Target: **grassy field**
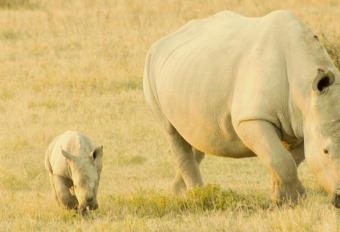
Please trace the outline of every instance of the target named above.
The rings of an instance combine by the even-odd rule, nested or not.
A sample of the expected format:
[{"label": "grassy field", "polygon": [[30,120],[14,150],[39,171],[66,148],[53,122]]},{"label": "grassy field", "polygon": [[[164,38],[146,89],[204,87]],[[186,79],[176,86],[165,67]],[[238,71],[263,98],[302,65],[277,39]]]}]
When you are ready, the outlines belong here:
[{"label": "grassy field", "polygon": [[[329,197],[304,162],[299,169],[299,174],[308,192],[308,198],[302,205],[293,209],[269,207],[267,201],[271,193],[270,174],[257,158],[237,160],[207,156],[201,166],[202,175],[207,186],[184,195],[174,196],[169,193],[169,186],[175,174],[175,169],[169,147],[158,124],[144,103],[142,84],[143,69],[146,52],[156,40],[176,30],[191,19],[206,17],[222,10],[229,9],[248,16],[260,16],[277,9],[289,9],[305,22],[318,34],[337,66],[339,66],[340,34],[340,2],[336,0],[290,0],[286,1],[266,0],[211,0],[207,1],[179,0],[72,0],[0,0],[0,132],[0,231],[314,231],[340,231],[340,211],[331,206]],[[103,169],[98,198],[100,207],[88,217],[82,218],[73,211],[63,211],[58,208],[52,197],[48,176],[43,165],[46,148],[54,137],[69,129],[79,130],[90,136],[96,144],[104,146]]]}]

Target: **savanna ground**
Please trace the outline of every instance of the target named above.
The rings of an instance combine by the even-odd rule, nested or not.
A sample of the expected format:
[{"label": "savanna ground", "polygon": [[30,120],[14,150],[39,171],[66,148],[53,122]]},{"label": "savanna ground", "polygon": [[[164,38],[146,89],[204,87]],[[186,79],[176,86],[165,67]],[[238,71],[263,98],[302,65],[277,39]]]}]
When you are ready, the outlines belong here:
[{"label": "savanna ground", "polygon": [[[299,174],[308,191],[308,197],[304,204],[295,208],[268,208],[267,200],[271,193],[270,174],[257,158],[237,160],[207,156],[200,167],[207,186],[184,195],[174,196],[169,193],[169,186],[175,174],[175,170],[169,147],[158,124],[145,105],[142,90],[142,80],[144,61],[147,50],[156,40],[176,30],[191,19],[206,17],[222,10],[229,9],[248,16],[261,16],[275,9],[289,9],[310,26],[319,36],[337,65],[339,61],[340,2],[336,0],[290,0],[286,1],[260,0],[211,0],[207,1],[179,0],[72,0],[0,0],[0,113],[0,225],[1,231],[324,231],[338,231],[340,227],[340,211],[331,205],[329,197],[304,162],[299,169]],[[96,144],[104,146],[104,166],[98,196],[100,207],[88,217],[82,218],[73,211],[63,211],[58,208],[52,197],[48,176],[43,165],[45,150],[54,137],[69,129],[79,130],[90,136]]]}]

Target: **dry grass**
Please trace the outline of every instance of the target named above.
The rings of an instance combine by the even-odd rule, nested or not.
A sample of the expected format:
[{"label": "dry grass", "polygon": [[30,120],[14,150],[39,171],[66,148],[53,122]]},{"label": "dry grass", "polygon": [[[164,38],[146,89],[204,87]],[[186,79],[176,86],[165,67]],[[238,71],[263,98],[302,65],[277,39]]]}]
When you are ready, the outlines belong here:
[{"label": "dry grass", "polygon": [[[0,85],[0,152],[0,221],[2,231],[247,231],[336,231],[340,229],[339,212],[330,205],[330,199],[303,162],[299,171],[302,181],[306,185],[309,195],[305,203],[296,209],[270,208],[265,204],[271,190],[269,173],[258,159],[237,160],[207,157],[202,164],[202,172],[206,183],[216,183],[187,196],[173,196],[167,192],[175,171],[169,148],[157,123],[145,105],[142,90],[142,78],[145,54],[150,46],[159,38],[176,30],[191,19],[205,17],[227,8],[248,16],[260,16],[276,9],[289,9],[310,25],[321,37],[336,64],[339,65],[339,48],[340,4],[336,0],[271,1],[249,0],[169,1],[117,0],[113,1],[101,0],[58,0],[54,1],[40,0],[22,0],[10,1],[2,0],[0,4],[0,68],[1,72]],[[78,217],[75,213],[59,210],[53,202],[48,177],[43,166],[45,150],[53,138],[68,129],[77,129],[87,134],[99,145],[104,145],[104,167],[99,193],[100,208],[87,218]]]}]

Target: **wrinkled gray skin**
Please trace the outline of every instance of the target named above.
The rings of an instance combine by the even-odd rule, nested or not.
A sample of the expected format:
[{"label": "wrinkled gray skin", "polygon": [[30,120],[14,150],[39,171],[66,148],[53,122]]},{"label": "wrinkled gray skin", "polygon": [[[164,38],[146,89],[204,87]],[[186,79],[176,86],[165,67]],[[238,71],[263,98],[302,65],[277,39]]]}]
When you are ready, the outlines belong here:
[{"label": "wrinkled gray skin", "polygon": [[[164,129],[178,167],[178,171],[172,185],[172,190],[176,192],[204,184],[198,166],[205,153],[225,157],[240,158],[258,156],[272,174],[273,190],[271,201],[279,204],[283,202],[297,204],[300,196],[305,197],[305,189],[298,178],[297,167],[306,158],[308,165],[328,192],[333,195],[333,203],[336,207],[340,206],[340,88],[340,80],[339,73],[317,36],[302,22],[288,11],[275,11],[261,18],[248,18],[229,11],[223,11],[209,18],[191,21],[176,32],[157,41],[148,52],[146,60],[143,86],[146,101]],[[285,149],[282,140],[290,145],[290,150]]]},{"label": "wrinkled gray skin", "polygon": [[68,131],[63,134],[55,138],[49,146],[46,153],[45,162],[45,167],[49,174],[52,188],[55,194],[56,199],[61,207],[67,209],[78,209],[80,214],[85,215],[87,207],[92,210],[98,209],[97,194],[102,166],[103,147],[96,147],[94,143],[84,134],[77,131]]}]

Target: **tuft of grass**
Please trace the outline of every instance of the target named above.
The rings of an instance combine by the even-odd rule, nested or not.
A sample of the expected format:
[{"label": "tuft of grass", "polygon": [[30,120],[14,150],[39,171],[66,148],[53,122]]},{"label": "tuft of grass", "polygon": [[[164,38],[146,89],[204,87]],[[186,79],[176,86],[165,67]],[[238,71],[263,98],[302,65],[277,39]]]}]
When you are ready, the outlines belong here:
[{"label": "tuft of grass", "polygon": [[207,211],[234,211],[240,210],[253,211],[259,209],[267,208],[265,197],[258,195],[245,195],[229,190],[222,190],[220,186],[216,184],[208,184],[203,187],[198,187],[190,191],[185,195],[166,195],[153,192],[139,194],[128,197],[124,196],[116,196],[110,195],[106,201],[113,201],[116,205],[117,209],[124,211],[125,213],[137,215],[140,217],[163,217],[167,215],[179,215],[185,213],[199,213]]},{"label": "tuft of grass", "polygon": [[245,210],[254,210],[259,207],[262,208],[266,207],[265,203],[264,205],[265,199],[263,196],[259,195],[251,196],[253,195],[244,195],[231,190],[221,190],[220,186],[216,184],[209,184],[201,188],[197,187],[197,188],[188,192],[188,198],[190,201],[190,203],[194,205],[200,210],[206,211],[207,210],[220,210],[224,211],[229,209],[234,210],[244,209]]},{"label": "tuft of grass", "polygon": [[8,41],[16,41],[23,38],[23,34],[22,32],[18,32],[11,30],[7,30],[9,31],[4,31],[0,36],[1,39]]},{"label": "tuft of grass", "polygon": [[0,99],[5,101],[10,99],[14,96],[13,95],[9,89],[5,87],[3,87],[0,92]]},{"label": "tuft of grass", "polygon": [[0,8],[11,9],[15,9],[24,8],[33,9],[38,7],[39,5],[39,1],[31,0],[0,0]]},{"label": "tuft of grass", "polygon": [[322,34],[322,38],[321,39],[324,46],[329,55],[333,61],[335,66],[339,69],[340,67],[340,45],[338,42],[340,38],[340,35],[333,35],[330,40],[330,38],[324,34]]},{"label": "tuft of grass", "polygon": [[82,218],[82,216],[75,210],[62,210],[60,216],[61,221],[62,221],[66,223],[74,223],[74,221],[81,220]]},{"label": "tuft of grass", "polygon": [[27,182],[27,178],[23,178],[22,176],[18,176],[16,172],[13,171],[9,168],[1,168],[0,171],[0,189],[8,189],[13,191],[28,190],[30,189],[29,183]]},{"label": "tuft of grass", "polygon": [[121,81],[115,82],[112,87],[114,90],[119,91],[136,90],[142,90],[142,83],[143,81],[141,77],[137,77],[135,78],[131,78]]},{"label": "tuft of grass", "polygon": [[138,155],[126,156],[128,155],[120,155],[120,154],[116,156],[115,163],[118,165],[126,166],[133,165],[140,165],[146,162],[147,160],[148,159],[144,156]]}]

